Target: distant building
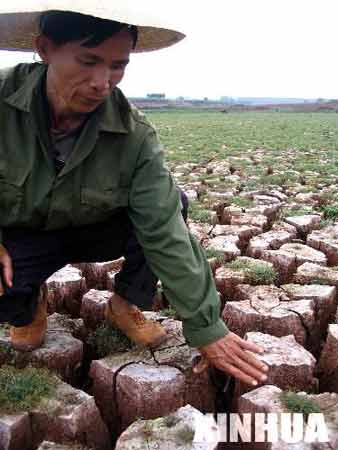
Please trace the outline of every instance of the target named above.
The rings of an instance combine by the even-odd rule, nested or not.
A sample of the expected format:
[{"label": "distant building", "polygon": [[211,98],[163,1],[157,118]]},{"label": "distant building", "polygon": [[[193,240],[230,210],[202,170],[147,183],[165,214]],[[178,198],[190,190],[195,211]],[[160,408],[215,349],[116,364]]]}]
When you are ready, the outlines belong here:
[{"label": "distant building", "polygon": [[147,99],[154,100],[162,100],[166,98],[165,93],[149,93],[151,94],[147,94]]}]

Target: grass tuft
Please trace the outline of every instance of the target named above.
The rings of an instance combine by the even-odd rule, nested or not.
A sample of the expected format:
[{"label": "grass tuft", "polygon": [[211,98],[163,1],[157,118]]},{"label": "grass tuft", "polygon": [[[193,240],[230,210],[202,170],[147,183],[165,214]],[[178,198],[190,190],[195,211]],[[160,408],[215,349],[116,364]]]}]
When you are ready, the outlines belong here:
[{"label": "grass tuft", "polygon": [[134,345],[132,341],[118,329],[113,327],[108,324],[105,324],[98,327],[93,334],[90,335],[88,339],[88,344],[92,346],[95,350],[99,357],[102,358],[112,353],[123,352],[130,350]]},{"label": "grass tuft", "polygon": [[239,207],[247,208],[252,206],[254,202],[251,200],[247,198],[236,196],[238,197],[234,197],[231,199],[231,203]]},{"label": "grass tuft", "polygon": [[304,396],[291,391],[285,391],[280,394],[280,399],[284,406],[288,408],[290,412],[307,414],[314,413],[318,413],[322,412],[318,404],[312,400],[309,399]]},{"label": "grass tuft", "polygon": [[189,218],[194,221],[199,222],[206,223],[210,223],[210,212],[202,207],[199,203],[195,201],[194,203],[193,201],[189,203]]},{"label": "grass tuft", "polygon": [[0,412],[6,414],[12,414],[20,412],[28,412],[34,409],[38,404],[42,398],[50,398],[54,393],[59,380],[57,377],[46,369],[39,369],[31,367],[27,367],[23,369],[19,369],[9,366],[2,366],[0,369]]},{"label": "grass tuft", "polygon": [[323,207],[322,209],[323,213],[323,219],[330,220],[332,221],[337,219],[338,217],[338,204],[331,204],[333,205],[328,205]]},{"label": "grass tuft", "polygon": [[225,266],[235,271],[244,271],[248,276],[251,284],[256,285],[265,285],[274,283],[278,275],[277,271],[274,268],[261,263],[258,260],[257,262],[242,260],[234,260]]}]

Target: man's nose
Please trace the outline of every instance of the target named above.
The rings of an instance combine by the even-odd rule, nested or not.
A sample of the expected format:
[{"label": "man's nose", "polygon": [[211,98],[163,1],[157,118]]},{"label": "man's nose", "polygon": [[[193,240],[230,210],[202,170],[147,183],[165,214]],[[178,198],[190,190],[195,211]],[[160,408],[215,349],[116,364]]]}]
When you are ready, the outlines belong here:
[{"label": "man's nose", "polygon": [[98,92],[105,94],[105,93],[109,93],[111,88],[112,83],[111,76],[111,72],[109,69],[103,68],[95,71],[91,80],[91,87],[95,89]]}]

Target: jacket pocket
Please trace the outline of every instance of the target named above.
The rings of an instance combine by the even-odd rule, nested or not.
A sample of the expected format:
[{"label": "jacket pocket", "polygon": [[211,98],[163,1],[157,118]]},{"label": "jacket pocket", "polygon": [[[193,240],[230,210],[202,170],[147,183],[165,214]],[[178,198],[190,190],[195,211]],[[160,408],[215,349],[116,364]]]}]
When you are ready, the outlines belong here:
[{"label": "jacket pocket", "polygon": [[22,208],[23,200],[23,191],[22,187],[16,185],[8,182],[0,178],[0,206],[1,222],[2,226],[11,225],[20,217],[20,213]]},{"label": "jacket pocket", "polygon": [[100,191],[89,187],[81,186],[81,197],[80,201],[81,205],[80,221],[87,224],[94,223],[106,220],[118,211],[121,206],[125,206],[121,200],[121,193],[119,189],[108,189]]}]

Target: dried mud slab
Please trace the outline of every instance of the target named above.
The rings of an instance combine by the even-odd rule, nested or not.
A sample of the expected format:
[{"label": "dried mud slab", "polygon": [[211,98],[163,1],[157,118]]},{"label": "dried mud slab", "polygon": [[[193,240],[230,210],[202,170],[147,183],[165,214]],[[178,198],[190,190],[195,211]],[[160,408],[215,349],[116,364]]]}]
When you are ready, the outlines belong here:
[{"label": "dried mud slab", "polygon": [[313,284],[309,285],[287,284],[281,286],[281,290],[292,300],[313,300],[315,305],[316,317],[318,317],[322,336],[326,334],[330,320],[334,319],[337,308],[337,291],[336,287],[332,286],[319,285]]},{"label": "dried mud slab", "polygon": [[239,245],[240,241],[238,236],[228,235],[230,236],[218,236],[209,240],[206,249],[213,250],[222,254],[224,262],[228,262],[241,255],[241,250],[239,249]]},{"label": "dried mud slab", "polygon": [[319,354],[319,336],[320,332],[314,309],[314,302],[311,300],[287,301],[280,302],[278,299],[252,297],[251,300],[228,302],[223,309],[222,317],[229,329],[243,338],[247,332],[259,332],[271,335],[277,337],[287,336],[292,334],[297,342],[308,350],[315,354]]},{"label": "dried mud slab", "polygon": [[261,233],[261,230],[257,227],[245,225],[216,225],[212,230],[210,234],[210,238],[221,236],[236,236],[240,239],[238,245],[241,249],[246,247],[251,238]]},{"label": "dried mud slab", "polygon": [[[295,339],[293,335],[282,337],[276,337],[258,332],[250,332],[246,334],[245,338],[254,343],[260,346],[265,350],[263,354],[255,354],[255,356],[269,367],[268,377],[266,381],[260,384],[269,384],[274,385],[284,390],[301,391],[310,391],[316,383],[314,375],[316,360],[313,355],[301,346]],[[236,380],[236,397],[241,395],[246,392],[250,391],[255,388]]]},{"label": "dried mud slab", "polygon": [[244,284],[260,284],[259,278],[254,276],[253,272],[254,268],[258,266],[262,269],[265,269],[270,272],[273,270],[273,264],[266,261],[264,261],[246,257],[238,257],[235,261],[239,268],[233,268],[230,266],[222,266],[215,270],[215,281],[217,289],[221,294],[223,296],[227,298],[232,299],[235,293],[236,286]]},{"label": "dried mud slab", "polygon": [[72,443],[66,444],[60,444],[53,442],[48,441],[44,441],[38,448],[37,450],[94,450],[90,448],[81,444]]},{"label": "dried mud slab", "polygon": [[47,279],[46,284],[48,292],[48,309],[49,313],[55,313],[53,312],[70,314],[75,317],[78,317],[80,311],[82,298],[87,290],[86,281],[82,274],[81,270],[76,268],[71,265],[68,265],[56,272],[50,277]]},{"label": "dried mud slab", "polygon": [[308,284],[321,284],[334,286],[338,287],[338,271],[332,269],[332,268],[321,266],[317,264],[310,263],[306,263],[297,268],[297,272],[293,275],[293,282],[305,285]]},{"label": "dried mud slab", "polygon": [[338,325],[336,324],[330,324],[328,331],[327,339],[320,358],[319,363],[319,374],[320,390],[325,391],[329,390],[332,392],[338,392]]},{"label": "dried mud slab", "polygon": [[326,255],[329,265],[338,265],[338,225],[334,225],[322,229],[317,231],[313,231],[307,238],[307,244],[312,247],[322,252]]},{"label": "dried mud slab", "polygon": [[[81,448],[85,445],[98,450],[111,450],[111,438],[93,398],[84,392],[73,388],[59,380],[52,398],[41,398],[38,404],[28,413],[0,416],[0,448],[4,450],[23,450],[36,448],[47,439],[59,444],[44,443],[40,448],[45,449],[72,449]],[[64,442],[70,442],[73,446],[60,446]],[[77,447],[76,442],[82,445]]]},{"label": "dried mud slab", "polygon": [[285,216],[284,221],[295,227],[301,236],[304,236],[319,228],[320,226],[321,216],[319,215],[313,215],[309,214],[309,215],[290,217],[286,217]]},{"label": "dried mud slab", "polygon": [[111,439],[107,428],[102,419],[93,397],[64,383],[60,383],[57,388],[55,395],[50,399],[42,399],[39,405],[30,414],[31,426],[34,431],[32,444],[33,448],[37,446],[46,439],[56,442],[61,442],[74,441],[99,450],[111,450]]},{"label": "dried mud slab", "polygon": [[0,450],[21,450],[29,448],[31,444],[32,440],[32,433],[29,415],[28,413],[21,413],[23,414],[10,415],[6,415],[0,416]]},{"label": "dried mud slab", "polygon": [[117,260],[105,262],[98,262],[73,264],[73,266],[79,268],[86,280],[87,288],[90,289],[98,289],[103,290],[107,289],[107,273],[113,271],[117,272],[121,269],[124,259],[125,258],[120,258]]},{"label": "dried mud slab", "polygon": [[[41,347],[31,352],[20,352],[15,350],[11,347],[8,328],[0,328],[0,365],[7,364],[23,367],[30,365],[37,367],[45,367],[57,373],[65,382],[74,383],[81,369],[83,358],[83,345],[82,341],[73,337],[69,323],[69,319],[65,319],[55,314],[48,317],[48,326],[45,341]],[[75,321],[73,330],[81,330]]]},{"label": "dried mud slab", "polygon": [[[310,395],[303,392],[296,395],[307,401],[313,402],[323,413],[328,433],[329,442],[325,443],[306,443],[302,441],[298,443],[292,444],[281,441],[274,443],[267,443],[263,444],[257,443],[252,443],[249,450],[331,450],[337,448],[338,442],[337,424],[338,414],[338,395],[334,393],[326,393],[315,395]],[[280,413],[291,412],[281,399],[282,390],[275,386],[271,385],[265,385],[241,396],[238,402],[239,408],[238,413],[249,413],[253,414],[258,413]]]},{"label": "dried mud slab", "polygon": [[81,318],[83,319],[86,326],[90,328],[95,328],[99,325],[105,321],[105,309],[108,302],[113,296],[113,292],[109,291],[101,290],[91,289],[83,296],[80,313]]},{"label": "dried mud slab", "polygon": [[271,262],[278,271],[280,275],[279,281],[282,283],[288,282],[298,267],[299,266],[307,262],[319,265],[326,266],[327,262],[326,257],[323,253],[308,246],[297,243],[289,243],[281,246],[279,250],[264,250],[261,255],[262,259]]},{"label": "dried mud slab", "polygon": [[113,431],[123,431],[140,416],[147,419],[166,415],[185,405],[190,404],[199,409],[210,412],[214,411],[215,399],[216,392],[211,380],[209,370],[197,375],[192,372],[192,368],[199,357],[199,353],[186,345],[182,333],[182,326],[180,322],[168,318],[162,322],[169,335],[169,339],[153,352],[146,349],[135,348],[130,351],[114,354],[92,362],[90,375],[93,380],[93,390],[95,398],[105,420]]},{"label": "dried mud slab", "polygon": [[255,258],[260,258],[265,250],[276,250],[280,248],[283,244],[290,243],[295,237],[295,235],[286,230],[274,231],[272,230],[252,238],[250,241],[246,252],[247,256]]},{"label": "dried mud slab", "polygon": [[[158,450],[172,450],[176,449],[183,450],[216,450],[218,447],[218,428],[214,419],[203,415],[201,412],[189,405],[180,408],[168,416],[158,418],[154,420],[139,420],[131,425],[119,438],[116,445],[115,450],[133,450],[137,449]],[[199,442],[194,443],[194,439]]]}]

